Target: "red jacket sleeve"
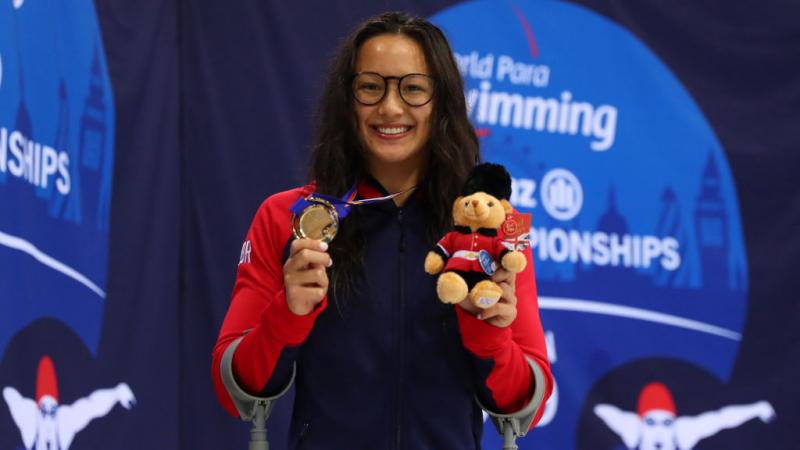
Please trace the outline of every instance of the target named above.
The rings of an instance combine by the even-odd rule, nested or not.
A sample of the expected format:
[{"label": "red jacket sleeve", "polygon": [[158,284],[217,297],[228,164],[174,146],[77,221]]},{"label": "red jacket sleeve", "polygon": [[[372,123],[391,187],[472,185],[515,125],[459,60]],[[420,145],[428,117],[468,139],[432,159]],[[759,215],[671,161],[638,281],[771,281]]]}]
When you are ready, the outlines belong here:
[{"label": "red jacket sleeve", "polygon": [[297,316],[287,308],[283,285],[283,274],[282,267],[285,249],[291,237],[289,205],[301,194],[300,188],[271,196],[262,204],[251,225],[244,243],[230,305],[213,351],[212,374],[217,395],[224,408],[234,416],[238,414],[222,382],[220,371],[222,356],[229,345],[237,339],[244,336],[233,357],[233,374],[239,385],[246,391],[254,395],[262,394],[276,371],[276,365],[283,352],[304,342],[310,332],[316,317],[326,306],[326,299],[308,316]]},{"label": "red jacket sleeve", "polygon": [[[545,376],[545,396],[543,402],[550,396],[553,384],[545,343],[544,335],[539,315],[537,295],[531,251],[529,247],[524,252],[527,262],[526,268],[517,274],[515,286],[517,301],[517,317],[509,327],[499,328],[479,320],[462,308],[456,307],[459,326],[464,346],[476,358],[476,375],[481,388],[478,394],[485,406],[502,413],[513,413],[525,407],[531,399],[535,388],[532,371],[524,356],[527,356],[540,366]],[[538,422],[544,410],[540,408],[531,427]]]}]

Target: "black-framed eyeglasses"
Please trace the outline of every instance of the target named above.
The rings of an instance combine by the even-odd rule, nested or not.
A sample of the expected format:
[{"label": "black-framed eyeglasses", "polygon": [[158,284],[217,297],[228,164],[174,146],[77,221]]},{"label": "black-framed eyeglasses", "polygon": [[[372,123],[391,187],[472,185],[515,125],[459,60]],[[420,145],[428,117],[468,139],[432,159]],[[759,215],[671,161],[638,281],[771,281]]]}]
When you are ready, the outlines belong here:
[{"label": "black-framed eyeglasses", "polygon": [[397,80],[397,86],[400,97],[407,105],[414,107],[422,106],[432,101],[434,90],[434,79],[427,74],[413,73],[407,74],[400,77],[392,76],[386,77],[374,72],[360,72],[353,75],[352,88],[355,100],[364,105],[370,106],[381,102],[386,95],[389,80]]}]

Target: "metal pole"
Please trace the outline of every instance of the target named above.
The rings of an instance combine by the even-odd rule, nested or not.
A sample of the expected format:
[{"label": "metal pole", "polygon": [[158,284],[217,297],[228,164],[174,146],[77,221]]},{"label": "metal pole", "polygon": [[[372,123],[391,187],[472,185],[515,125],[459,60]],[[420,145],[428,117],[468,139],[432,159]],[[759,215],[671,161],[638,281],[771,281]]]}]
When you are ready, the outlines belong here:
[{"label": "metal pole", "polygon": [[258,401],[255,406],[255,414],[252,422],[254,427],[250,430],[251,438],[249,445],[249,450],[269,450],[269,445],[267,439],[267,431],[265,425],[267,414],[266,414],[268,405],[267,402],[262,401]]},{"label": "metal pole", "polygon": [[504,439],[502,450],[518,450],[518,447],[515,442],[516,440],[516,436],[513,429],[513,425],[508,421],[504,421],[503,428],[503,441]]}]

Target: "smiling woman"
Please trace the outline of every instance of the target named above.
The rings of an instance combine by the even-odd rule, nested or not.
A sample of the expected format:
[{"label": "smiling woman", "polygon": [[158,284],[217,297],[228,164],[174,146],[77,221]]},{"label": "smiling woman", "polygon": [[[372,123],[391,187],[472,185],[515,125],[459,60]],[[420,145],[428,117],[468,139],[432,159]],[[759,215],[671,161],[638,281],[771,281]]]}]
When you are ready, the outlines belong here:
[{"label": "smiling woman", "polygon": [[[290,433],[290,448],[479,448],[483,424],[480,405],[495,413],[525,412],[531,423],[539,419],[552,384],[541,325],[539,321],[532,269],[515,276],[499,269],[493,279],[504,287],[502,302],[508,321],[483,321],[465,305],[445,305],[437,300],[435,280],[422,270],[425,256],[441,235],[452,229],[451,207],[479,156],[478,141],[467,116],[463,84],[450,48],[442,32],[428,21],[390,12],[361,24],[343,43],[330,66],[317,117],[317,132],[311,162],[311,181],[307,186],[271,196],[262,204],[247,236],[248,258],[240,263],[231,304],[214,351],[213,370],[218,396],[231,415],[252,410],[241,406],[256,396],[277,396],[294,381],[297,393]],[[311,194],[351,205],[331,244],[305,239],[292,239],[290,205]],[[528,267],[532,267],[530,250],[526,252]]]},{"label": "smiling woman", "polygon": [[[420,179],[428,158],[425,149],[430,133],[430,118],[433,108],[430,101],[433,89],[423,51],[415,41],[402,35],[379,35],[366,41],[359,52],[355,69],[358,75],[354,79],[354,94],[359,138],[366,151],[366,159],[369,173],[390,192],[398,192],[416,185]],[[427,100],[416,106],[409,104],[409,98]],[[381,80],[381,84],[375,83],[376,78]]]}]

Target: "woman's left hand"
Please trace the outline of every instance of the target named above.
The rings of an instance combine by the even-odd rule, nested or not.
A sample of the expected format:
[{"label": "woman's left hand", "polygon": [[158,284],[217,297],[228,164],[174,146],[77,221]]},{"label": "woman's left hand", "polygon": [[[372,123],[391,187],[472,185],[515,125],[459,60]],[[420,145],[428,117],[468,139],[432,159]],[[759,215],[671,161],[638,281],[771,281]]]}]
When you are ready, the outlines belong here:
[{"label": "woman's left hand", "polygon": [[496,304],[486,309],[481,309],[473,305],[468,298],[459,303],[460,307],[477,316],[477,318],[497,327],[502,328],[508,327],[515,319],[517,315],[517,299],[515,293],[515,284],[516,274],[500,268],[492,277],[492,280],[500,286],[503,291],[501,298]]}]

